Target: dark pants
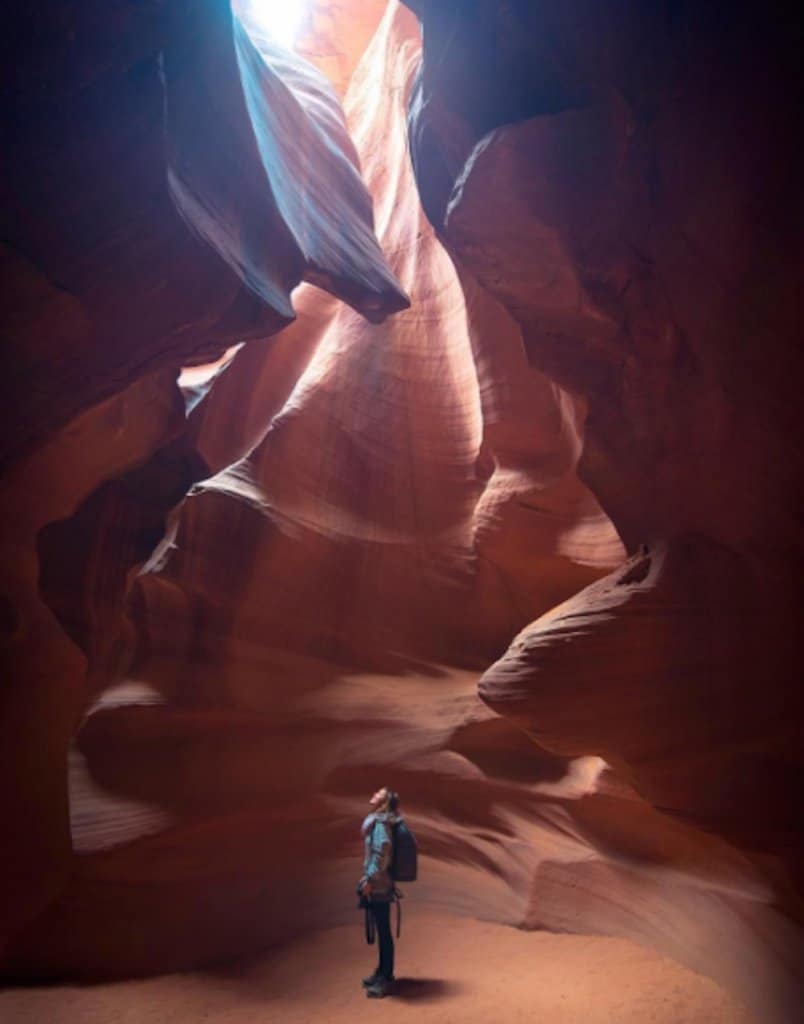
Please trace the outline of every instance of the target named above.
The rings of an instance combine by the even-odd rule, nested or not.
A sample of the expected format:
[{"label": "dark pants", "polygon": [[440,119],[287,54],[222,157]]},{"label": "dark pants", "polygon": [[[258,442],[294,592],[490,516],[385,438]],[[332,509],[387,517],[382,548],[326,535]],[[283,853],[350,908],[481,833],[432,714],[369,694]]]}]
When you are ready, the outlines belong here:
[{"label": "dark pants", "polygon": [[391,902],[378,902],[371,902],[371,912],[375,921],[377,938],[379,950],[379,962],[377,970],[382,977],[388,979],[393,976],[394,962],[394,945],[391,928],[390,917]]}]

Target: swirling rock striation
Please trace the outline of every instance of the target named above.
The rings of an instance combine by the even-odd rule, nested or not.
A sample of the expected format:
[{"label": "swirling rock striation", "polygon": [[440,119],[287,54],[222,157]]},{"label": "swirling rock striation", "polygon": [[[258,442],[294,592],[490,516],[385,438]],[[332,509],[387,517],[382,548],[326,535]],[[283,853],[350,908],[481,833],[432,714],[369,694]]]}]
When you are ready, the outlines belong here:
[{"label": "swirling rock striation", "polygon": [[[85,408],[118,390],[147,371],[212,358],[234,343],[275,332],[294,318],[288,293],[307,275],[377,318],[404,307],[407,301],[388,273],[372,233],[370,200],[360,180],[336,98],[319,74],[298,60],[257,46],[221,0],[163,5],[39,3],[35,10],[16,7],[6,32],[4,145],[9,157],[2,176],[3,269],[15,301],[4,304],[3,334],[9,366],[3,380],[4,461],[15,458]],[[254,100],[271,88],[271,106]],[[300,217],[302,193],[312,216]]]},{"label": "swirling rock striation", "polygon": [[[792,147],[798,64],[788,26],[758,17],[747,5],[710,4],[704,12],[671,5],[606,4],[445,6],[418,2],[426,42],[419,94],[410,111],[414,161],[425,207],[451,253],[519,322],[530,362],[589,406],[578,470],[612,520],[633,557],[622,568],[528,626],[480,682],[481,697],[547,748],[566,755],[597,752],[655,806],[726,839],[751,859],[794,921],[800,919],[802,705],[799,694],[800,657],[794,648],[802,544],[796,517],[799,458],[792,443],[800,364],[797,269],[801,262],[800,199],[794,183],[801,157]],[[501,82],[488,90],[483,119],[473,118],[457,86],[474,75],[475,54],[494,47]],[[786,1019],[794,998],[785,984],[757,998],[748,981],[743,990],[764,1019]],[[743,952],[749,961],[769,953],[759,936]],[[800,950],[800,933],[791,924],[786,954],[795,957]],[[719,971],[718,956],[702,955],[702,969]],[[529,53],[534,74],[520,72]]]},{"label": "swirling rock striation", "polygon": [[[241,347],[187,416],[179,443],[202,459],[210,475],[192,490],[146,570],[131,580],[126,616],[110,638],[113,603],[101,587],[105,607],[70,618],[52,552],[42,586],[58,615],[91,652],[95,682],[121,680],[94,703],[72,751],[72,838],[78,851],[73,882],[45,913],[17,933],[4,961],[12,973],[116,974],[198,963],[287,935],[300,921],[286,890],[295,870],[314,873],[319,919],[340,920],[352,870],[352,830],[366,787],[378,773],[399,777],[433,862],[430,898],[513,922],[523,919],[532,869],[524,825],[536,806],[526,787],[544,777],[552,801],[567,770],[565,760],[522,750],[516,730],[504,727],[512,752],[495,757],[491,716],[476,699],[474,674],[454,678],[432,660],[484,666],[529,619],[598,577],[621,558],[620,540],[576,473],[585,408],[527,365],[518,327],[469,275],[459,275],[421,211],[407,154],[406,105],[421,50],[413,16],[392,4],[353,78],[344,107],[373,203],[377,234],[394,276],[412,299],[411,308],[375,325],[322,291],[305,285],[294,298],[299,317],[280,336]],[[92,505],[40,536],[42,555],[85,533]],[[453,877],[437,865],[456,856],[466,865]],[[559,842],[547,819],[542,832],[548,845]],[[111,524],[93,520],[106,538]],[[503,838],[519,836],[510,852]]]},{"label": "swirling rock striation", "polygon": [[[2,806],[16,826],[4,832],[0,871],[3,936],[47,905],[72,871],[66,770],[68,745],[94,693],[127,667],[130,629],[122,614],[130,574],[152,554],[171,508],[209,469],[194,447],[176,379],[182,364],[216,358],[235,343],[271,334],[294,318],[289,292],[307,275],[377,321],[408,303],[388,269],[373,233],[373,213],[336,96],[314,69],[255,44],[220,0],[195,4],[42,4],[12,11],[3,37],[12,54],[4,62],[3,268],[9,287],[2,308],[5,351],[2,507],[4,646]],[[271,107],[253,100],[271,88]]]},{"label": "swirling rock striation", "polygon": [[[787,1021],[796,1007],[799,707],[795,703],[792,404],[798,372],[790,337],[793,238],[766,186],[788,196],[786,48],[767,81],[748,74],[746,21],[672,5],[421,3],[425,61],[414,16],[392,3],[357,69],[346,36],[325,40],[327,1],[312,16],[306,51],[337,67],[353,147],[318,75],[233,29],[223,6],[194,6],[200,29],[165,56],[172,187],[222,276],[210,309],[235,279],[280,300],[303,275],[353,303],[305,283],[293,297],[297,320],[270,338],[275,322],[250,321],[255,333],[208,331],[188,359],[212,365],[184,375],[186,408],[173,380],[183,341],[163,368],[86,412],[20,464],[5,493],[14,582],[3,625],[23,669],[3,698],[14,733],[2,749],[11,818],[21,821],[7,878],[20,893],[2,963],[7,975],[97,977],[192,966],[285,938],[295,929],[351,920],[357,821],[379,779],[400,788],[423,845],[422,902],[515,925],[620,935],[650,945],[733,988],[764,1021]],[[338,141],[338,159],[315,187],[339,180],[351,229],[338,253],[338,213],[324,204],[309,216],[289,185],[320,152],[326,125]],[[299,152],[280,152],[263,208],[247,217],[281,126],[280,109],[298,124]],[[358,160],[373,201],[374,227],[389,269],[376,266],[367,205],[353,174]],[[378,324],[374,299],[382,289],[391,308],[409,293],[412,307]],[[778,41],[764,24],[753,41],[763,65]],[[274,250],[260,242],[275,211],[282,215]],[[249,103],[239,103],[234,63],[250,77]],[[226,158],[243,147],[242,195]],[[215,121],[225,147],[189,128]],[[198,481],[180,507],[169,510],[190,479]],[[745,124],[759,144],[746,161]],[[360,9],[361,35],[377,9]],[[147,555],[167,515],[166,537]],[[223,26],[220,50],[207,31]]]}]

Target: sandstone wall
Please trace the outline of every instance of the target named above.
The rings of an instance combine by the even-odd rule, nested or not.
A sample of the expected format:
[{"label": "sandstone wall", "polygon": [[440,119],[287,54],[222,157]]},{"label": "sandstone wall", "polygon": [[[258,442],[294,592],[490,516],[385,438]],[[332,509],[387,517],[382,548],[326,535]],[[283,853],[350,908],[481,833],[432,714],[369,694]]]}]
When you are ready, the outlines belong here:
[{"label": "sandstone wall", "polygon": [[[298,48],[336,79],[347,120],[321,78],[218,3],[172,8],[169,20],[128,26],[130,47],[114,59],[81,31],[86,79],[80,91],[43,59],[19,74],[16,94],[33,107],[12,168],[14,268],[22,253],[49,285],[30,289],[20,269],[10,337],[37,381],[29,402],[16,383],[12,466],[3,483],[6,647],[15,673],[3,693],[4,813],[18,825],[6,842],[6,975],[94,977],[180,968],[251,950],[303,928],[348,919],[364,798],[385,781],[402,791],[425,858],[416,900],[516,925],[624,935],[656,948],[731,987],[764,1020],[788,1020],[798,997],[800,707],[796,695],[796,246],[789,36],[736,10],[610,4],[428,4],[406,8],[362,5],[352,33],[344,5],[318,3]],[[80,312],[72,362],[52,358],[65,301]],[[71,177],[46,170],[46,143],[54,123]],[[111,152],[117,192],[105,195]],[[132,67],[151,84],[133,90]]]}]

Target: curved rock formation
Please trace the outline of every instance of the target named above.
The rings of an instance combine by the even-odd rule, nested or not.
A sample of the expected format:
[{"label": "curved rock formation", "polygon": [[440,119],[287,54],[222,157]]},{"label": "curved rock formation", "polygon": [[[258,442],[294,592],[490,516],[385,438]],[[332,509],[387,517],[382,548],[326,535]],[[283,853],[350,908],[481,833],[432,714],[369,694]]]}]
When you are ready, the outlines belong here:
[{"label": "curved rock formation", "polygon": [[[583,414],[567,396],[527,368],[517,328],[480,287],[460,280],[421,212],[405,157],[405,94],[419,53],[415,23],[401,12],[386,18],[354,79],[345,104],[367,182],[376,198],[377,232],[394,272],[412,297],[412,309],[375,328],[308,288],[298,294],[299,321],[268,347],[241,349],[193,420],[198,450],[218,474],[200,486],[188,501],[176,537],[177,549],[159,576],[139,581],[145,606],[169,584],[179,586],[186,600],[231,608],[243,626],[211,617],[202,664],[191,671],[221,678],[220,663],[238,655],[221,653],[220,643],[239,640],[320,652],[347,663],[385,665],[388,651],[450,661],[476,661],[499,647],[531,608],[548,607],[614,562],[620,546],[592,498],[574,477]],[[242,521],[239,545],[226,545],[232,514]],[[148,654],[161,649],[161,638],[147,636]],[[174,671],[200,659],[179,654]],[[525,566],[516,546],[526,542],[531,551]]]},{"label": "curved rock formation", "polygon": [[[119,972],[190,963],[256,944],[293,926],[265,879],[284,857],[283,844],[314,859],[307,815],[291,813],[287,801],[304,799],[347,848],[335,797],[361,791],[373,769],[403,770],[384,749],[389,733],[358,708],[380,684],[365,676],[350,723],[324,708],[343,671],[426,671],[432,695],[398,753],[417,767],[408,786],[413,804],[421,771],[483,780],[458,752],[442,748],[467,713],[445,687],[446,675],[422,665],[422,658],[483,666],[529,618],[593,580],[620,557],[620,541],[575,474],[584,409],[527,366],[517,328],[485,291],[458,275],[420,210],[406,153],[406,100],[419,55],[418,29],[411,15],[392,7],[353,79],[345,106],[368,186],[374,195],[378,236],[395,275],[411,293],[413,308],[376,327],[309,286],[297,294],[298,321],[274,341],[241,348],[190,415],[180,444],[214,475],[193,490],[163,547],[130,591],[130,622],[114,621],[116,604],[101,593],[103,643],[98,647],[92,630],[102,621],[70,603],[55,553],[92,524],[99,537],[109,536],[93,507],[41,532],[38,551],[48,568],[39,585],[67,628],[91,648],[94,685],[128,673],[141,682],[103,696],[81,733],[73,761],[73,840],[83,855],[79,890],[16,938],[7,960],[15,971]],[[188,904],[179,897],[184,862],[192,849],[201,888],[219,885],[222,841],[249,882],[238,893],[222,884],[233,906],[232,933],[220,924],[201,941],[197,888]],[[278,821],[288,833],[261,872],[252,858],[251,829],[270,830]],[[132,931],[120,932],[98,901],[115,878],[125,894]],[[151,851],[159,851],[165,883],[156,890],[143,872]],[[136,935],[158,920],[162,943],[143,949]],[[264,908],[264,921],[244,926],[241,900]],[[445,726],[426,727],[432,701],[445,706]],[[464,855],[473,863],[489,860],[467,832]],[[340,899],[322,896],[322,913],[342,914]],[[366,747],[349,772],[348,746]],[[503,903],[511,920],[522,913],[509,895]],[[545,768],[552,779],[565,774],[562,761]],[[99,927],[107,935],[103,952],[93,946]],[[434,850],[446,839],[441,825],[433,833]],[[168,868],[167,842],[176,853],[176,869]],[[315,696],[313,715],[297,702]],[[80,924],[66,906],[82,907]],[[90,500],[108,509],[104,495]]]},{"label": "curved rock formation", "polygon": [[[744,248],[722,248],[728,231],[760,250],[783,229],[784,214],[766,199],[767,181],[752,164],[736,165],[733,157],[748,124],[782,184],[789,171],[780,157],[787,66],[766,81],[738,126],[730,112],[737,99],[730,84],[745,48],[778,43],[772,34],[757,41],[746,22],[731,24],[718,49],[718,88],[703,88],[702,61],[682,62],[675,48],[694,37],[700,48],[723,24],[689,24],[682,19],[663,45],[662,64],[674,88],[653,88],[650,118],[619,85],[616,66],[580,108],[493,131],[477,145],[455,183],[443,226],[452,248],[517,318],[532,362],[589,402],[581,470],[633,550],[639,542],[667,537],[673,572],[663,572],[655,609],[639,611],[652,633],[647,649],[657,665],[637,664],[634,684],[646,677],[647,700],[657,700],[664,742],[673,747],[680,731],[695,745],[723,744],[718,789],[744,791],[736,775],[758,771],[749,748],[778,744],[771,775],[797,775],[784,767],[797,742],[788,732],[796,662],[790,643],[795,571],[785,554],[797,546],[790,455],[768,461],[768,446],[777,453],[788,451],[793,397],[787,382],[797,378],[798,353],[791,305],[795,274],[781,266],[771,292],[757,280]],[[633,629],[624,624],[621,642],[592,627],[625,687]],[[594,590],[588,597],[601,623],[621,619],[619,596],[602,602]],[[731,815],[698,779],[691,802],[710,802],[712,815]],[[769,349],[761,364],[747,358],[758,322]],[[576,673],[582,648],[561,642],[559,661]],[[613,757],[612,738],[602,729],[582,742]],[[704,720],[688,689],[705,686],[712,705]],[[792,787],[779,799],[780,829],[786,833]],[[762,710],[757,708],[752,681],[760,666],[764,676]],[[681,809],[678,796],[657,794],[645,779],[652,800]],[[736,294],[751,311],[750,320],[729,307]],[[695,191],[688,187],[697,160],[703,180]],[[659,689],[665,671],[686,681]],[[708,186],[718,190],[705,215],[701,221]],[[628,720],[613,726],[624,743]],[[567,15],[568,32],[577,27],[578,12]],[[484,689],[497,694],[496,674]],[[732,751],[745,745],[745,763]],[[713,143],[701,148],[708,130]]]},{"label": "curved rock formation", "polygon": [[[274,53],[264,41],[260,50],[220,0],[156,8],[117,3],[100,13],[91,5],[43,2],[33,11],[18,10],[8,26],[7,45],[27,58],[6,61],[4,141],[10,156],[2,180],[4,270],[16,299],[4,307],[3,334],[9,347],[9,370],[4,376],[4,460],[12,459],[81,411],[151,369],[210,358],[236,342],[273,333],[294,318],[288,293],[304,277],[317,281],[378,319],[407,304],[387,272],[372,233],[371,204],[354,166],[354,153],[335,97],[321,76],[298,59]],[[307,213],[296,198],[308,195]],[[104,33],[116,39],[108,51]],[[270,92],[271,106],[258,99]]]},{"label": "curved rock formation", "polygon": [[[294,317],[288,293],[305,275],[340,295],[375,321],[408,304],[384,262],[373,231],[371,201],[357,173],[356,158],[337,101],[321,76],[286,57],[282,78],[219,2],[159,9],[106,4],[102,13],[81,5],[40,5],[36,12],[18,10],[7,28],[28,58],[6,62],[8,107],[3,129],[9,156],[2,179],[6,271],[12,301],[2,304],[6,346],[4,458],[11,468],[2,482],[4,649],[7,684],[3,690],[3,805],[16,826],[3,837],[4,934],[53,898],[71,869],[66,769],[68,745],[92,696],[126,660],[122,605],[131,568],[145,561],[163,533],[165,516],[192,483],[210,471],[188,441],[182,396],[174,383],[182,363],[216,357],[234,343],[275,331]],[[274,87],[272,109],[246,103],[246,92]],[[95,16],[116,40],[110,50],[95,31]],[[299,139],[317,156],[312,166],[299,162]],[[305,192],[307,214],[302,218],[292,191]]]},{"label": "curved rock formation", "polygon": [[[677,5],[414,3],[425,29],[401,5],[363,5],[351,36],[346,5],[320,0],[299,48],[338,79],[346,121],[317,73],[278,49],[255,27],[233,30],[226,3],[180,6],[142,42],[148,81],[163,50],[169,142],[157,177],[166,215],[152,224],[165,309],[183,311],[174,334],[145,336],[139,277],[129,295],[131,346],[111,346],[100,383],[66,396],[60,363],[42,377],[49,419],[32,408],[16,439],[49,438],[18,461],[3,483],[7,582],[1,622],[18,681],[3,691],[5,813],[22,824],[9,843],[5,975],[95,978],[194,966],[351,918],[358,818],[378,781],[399,788],[422,845],[421,902],[511,925],[621,936],[648,945],[731,988],[762,1021],[788,1021],[799,1005],[800,710],[796,695],[794,396],[800,374],[793,321],[797,237],[784,217],[792,179],[788,40],[717,3],[702,13]],[[89,247],[84,232],[71,239],[99,293],[117,286],[115,249]],[[85,128],[124,160],[144,113]],[[162,231],[175,233],[195,256],[165,264]],[[108,210],[145,231],[138,207],[116,198]],[[32,287],[21,322],[42,351]],[[83,206],[54,193],[53,204],[81,222]],[[218,124],[226,145],[191,129]],[[130,236],[113,234],[128,257],[138,256]],[[767,76],[746,74],[752,52]]]},{"label": "curved rock formation", "polygon": [[[652,804],[708,832],[715,831],[748,855],[793,919],[800,919],[802,705],[797,694],[801,663],[794,644],[800,552],[793,421],[801,369],[796,294],[801,238],[791,185],[800,159],[790,151],[797,63],[786,27],[757,21],[748,9],[715,4],[703,12],[662,6],[481,4],[475,14],[426,2],[417,5],[430,40],[411,117],[414,157],[425,206],[451,252],[519,322],[531,364],[589,403],[579,472],[612,519],[634,557],[619,570],[530,625],[480,681],[480,696],[550,750],[564,754],[599,753]],[[494,49],[498,78],[480,115],[469,109],[462,83],[472,83],[478,53]],[[792,1003],[756,995],[749,971],[746,991],[763,1019],[786,1019]],[[702,952],[701,969],[717,970],[718,956]],[[762,938],[744,951],[759,963]],[[773,941],[763,955],[779,955]]]}]

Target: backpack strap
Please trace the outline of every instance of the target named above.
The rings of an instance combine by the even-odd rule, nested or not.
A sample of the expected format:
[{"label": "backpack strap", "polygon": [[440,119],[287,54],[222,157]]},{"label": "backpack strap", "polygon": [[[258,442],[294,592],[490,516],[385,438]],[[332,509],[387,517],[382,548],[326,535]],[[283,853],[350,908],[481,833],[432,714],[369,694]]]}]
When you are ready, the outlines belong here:
[{"label": "backpack strap", "polygon": [[403,898],[403,894],[395,885],[392,895],[392,900],[396,905],[397,910],[396,913],[396,937],[399,938],[401,933],[401,898]]}]

